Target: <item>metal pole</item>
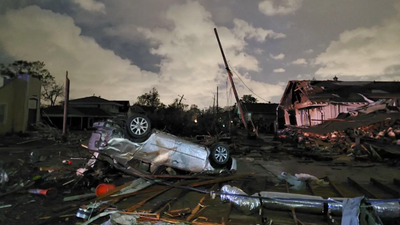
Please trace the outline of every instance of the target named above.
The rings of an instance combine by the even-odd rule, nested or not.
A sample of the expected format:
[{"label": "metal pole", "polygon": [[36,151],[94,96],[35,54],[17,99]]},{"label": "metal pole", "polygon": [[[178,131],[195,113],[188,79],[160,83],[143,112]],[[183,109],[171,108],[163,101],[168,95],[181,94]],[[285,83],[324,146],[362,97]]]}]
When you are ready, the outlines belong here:
[{"label": "metal pole", "polygon": [[68,71],[66,71],[66,77],[64,91],[64,106],[63,123],[63,128],[62,133],[64,137],[66,135],[67,127],[68,110],[69,94],[70,85],[70,81],[68,77]]},{"label": "metal pole", "polygon": [[217,89],[216,100],[216,112],[218,117],[218,106],[219,108],[218,101],[218,97],[219,99],[218,94],[218,87],[217,85]]},{"label": "metal pole", "polygon": [[244,113],[240,102],[239,99],[235,86],[233,82],[232,74],[227,63],[227,61],[222,47],[218,34],[216,27],[214,30],[219,46],[224,62],[228,75],[229,80],[231,84],[234,94],[239,110],[241,118],[242,121],[246,130],[248,129],[247,124],[244,118]]}]

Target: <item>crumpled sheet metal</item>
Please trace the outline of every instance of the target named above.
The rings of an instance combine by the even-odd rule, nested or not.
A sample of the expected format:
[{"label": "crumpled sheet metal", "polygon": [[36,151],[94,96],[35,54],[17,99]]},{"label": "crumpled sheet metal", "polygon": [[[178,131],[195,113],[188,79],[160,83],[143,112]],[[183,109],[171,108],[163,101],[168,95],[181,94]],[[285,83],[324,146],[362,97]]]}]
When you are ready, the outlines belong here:
[{"label": "crumpled sheet metal", "polygon": [[[389,219],[394,218],[400,218],[400,203],[398,202],[372,202],[371,204],[380,218],[385,218]],[[332,215],[337,216],[342,216],[343,204],[343,200],[344,202],[345,198],[327,198],[330,200],[338,201],[334,203],[328,203],[328,209]]]},{"label": "crumpled sheet metal", "polygon": [[150,137],[144,144],[142,150],[137,153],[139,158],[144,159],[149,159],[153,164],[160,165],[165,165],[181,169],[189,170],[195,172],[200,172],[204,170],[206,165],[207,165],[209,153],[208,149],[204,146],[193,143],[170,134],[159,131],[155,131]]},{"label": "crumpled sheet metal", "polygon": [[173,135],[155,130],[145,142],[141,143],[136,143],[124,138],[114,138],[108,141],[106,152],[109,155],[114,158],[124,159],[126,162],[134,158],[155,165],[163,165],[194,172],[200,172],[204,170],[213,170],[214,168],[208,162],[209,150],[205,147],[179,138]]},{"label": "crumpled sheet metal", "polygon": [[[209,157],[210,153],[209,149],[204,146],[196,144],[167,133],[156,130],[155,129],[147,140],[141,143],[136,143],[124,138],[113,138],[109,140],[106,148],[99,150],[117,161],[121,164],[126,166],[130,160],[137,159],[156,166],[163,165],[188,171],[195,172],[200,172],[209,170],[211,171],[216,169],[210,164]],[[230,170],[237,170],[237,164],[236,160],[232,158],[232,165]]]},{"label": "crumpled sheet metal", "polygon": [[[324,206],[322,202],[314,202],[308,200],[323,200],[323,198],[319,196],[315,196],[296,194],[290,193],[268,192],[259,192],[262,197],[272,198],[270,199],[263,199],[262,202],[264,208],[274,210],[279,210],[290,211],[293,207],[298,212],[314,214],[319,214],[323,213]],[[278,199],[280,200],[273,200]]]},{"label": "crumpled sheet metal", "polygon": [[224,185],[221,190],[222,193],[226,193],[224,196],[224,194],[220,194],[221,201],[227,201],[231,202],[234,206],[236,208],[244,213],[244,214],[249,215],[257,211],[260,205],[260,200],[255,198],[249,198],[231,195],[226,195],[226,194],[236,194],[247,195],[246,193],[239,188],[230,186],[231,185]]}]

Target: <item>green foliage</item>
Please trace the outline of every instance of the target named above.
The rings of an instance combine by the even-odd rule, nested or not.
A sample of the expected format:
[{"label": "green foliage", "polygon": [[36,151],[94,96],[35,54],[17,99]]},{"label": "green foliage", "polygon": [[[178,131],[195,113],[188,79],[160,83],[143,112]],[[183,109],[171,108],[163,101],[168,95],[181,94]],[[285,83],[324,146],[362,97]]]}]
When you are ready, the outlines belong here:
[{"label": "green foliage", "polygon": [[56,103],[58,97],[63,97],[63,86],[56,83],[55,79],[45,67],[45,63],[38,61],[31,62],[20,60],[14,62],[7,65],[3,64],[0,64],[0,74],[7,76],[11,79],[23,74],[28,74],[34,77],[38,78],[42,80],[42,98],[41,98],[44,102],[48,102],[53,107]]},{"label": "green foliage", "polygon": [[250,94],[251,95],[243,95],[243,97],[241,99],[243,103],[257,103],[258,101],[257,99]]},{"label": "green foliage", "polygon": [[44,62],[37,61],[31,62],[20,60],[14,62],[7,65],[1,64],[0,65],[0,74],[8,76],[11,78],[24,74],[28,74],[37,78],[41,79],[47,76],[51,76],[49,71],[43,67],[45,67],[45,66]]},{"label": "green foliage", "polygon": [[160,99],[159,98],[159,94],[157,90],[153,87],[149,92],[137,97],[138,102],[137,100],[136,104],[137,104],[145,106],[150,106],[156,108],[160,107],[161,105]]}]

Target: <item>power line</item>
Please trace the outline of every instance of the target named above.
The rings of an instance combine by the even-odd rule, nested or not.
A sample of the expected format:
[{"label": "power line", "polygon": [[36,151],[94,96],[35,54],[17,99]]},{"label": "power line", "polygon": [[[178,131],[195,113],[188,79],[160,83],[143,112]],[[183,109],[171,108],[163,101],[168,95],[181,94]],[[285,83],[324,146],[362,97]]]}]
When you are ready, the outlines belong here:
[{"label": "power line", "polygon": [[[234,69],[233,72],[239,79],[248,90],[256,96],[260,98],[262,100],[266,102],[269,102],[267,101],[258,95],[249,88],[240,77],[236,72]],[[229,66],[232,68],[234,67]]]}]

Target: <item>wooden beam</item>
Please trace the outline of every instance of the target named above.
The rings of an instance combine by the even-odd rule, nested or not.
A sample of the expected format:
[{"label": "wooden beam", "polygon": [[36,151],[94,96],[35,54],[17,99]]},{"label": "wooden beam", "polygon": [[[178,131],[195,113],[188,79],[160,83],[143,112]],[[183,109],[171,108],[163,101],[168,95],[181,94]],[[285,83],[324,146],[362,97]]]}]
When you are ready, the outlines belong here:
[{"label": "wooden beam", "polygon": [[295,209],[293,208],[291,209],[293,220],[294,220],[294,224],[297,225],[298,225],[298,220],[295,213]]},{"label": "wooden beam", "polygon": [[[192,220],[200,210],[203,204],[203,203],[205,200],[210,198],[210,194],[205,194],[200,200],[198,204],[196,206],[191,212],[191,214],[187,217],[186,221],[188,221],[188,222]],[[211,190],[215,190],[219,185],[218,184],[214,184],[212,188],[211,189]]]},{"label": "wooden beam", "polygon": [[131,212],[131,211],[135,211],[137,209],[141,207],[146,203],[152,199],[164,193],[172,188],[173,187],[167,187],[169,188],[165,188],[165,189],[160,191],[149,197],[143,200],[137,204],[130,207],[126,209],[126,211]]},{"label": "wooden beam", "polygon": [[329,183],[330,187],[340,196],[337,197],[344,197],[344,195],[336,185],[330,178],[330,177],[327,176],[326,179]]},{"label": "wooden beam", "polygon": [[348,183],[353,186],[366,196],[369,198],[372,198],[376,199],[377,197],[361,185],[359,184],[355,181],[349,177],[348,178]]},{"label": "wooden beam", "polygon": [[306,185],[308,190],[310,191],[312,195],[315,195],[315,192],[309,181],[306,181]]},{"label": "wooden beam", "polygon": [[226,177],[212,180],[207,181],[203,181],[189,186],[196,187],[211,184],[219,183],[232,180],[238,179],[246,176],[250,176],[254,174],[255,173],[249,173],[245,174],[239,174]]},{"label": "wooden beam", "polygon": [[156,218],[159,219],[160,219],[163,214],[167,209],[167,207],[169,207],[175,203],[179,198],[183,196],[189,192],[189,190],[184,189],[180,189],[177,194],[176,197],[169,201],[160,208],[156,213]]},{"label": "wooden beam", "polygon": [[384,184],[380,181],[377,180],[373,178],[370,178],[370,181],[375,185],[386,192],[391,194],[393,196],[397,198],[400,197],[400,192]]}]

